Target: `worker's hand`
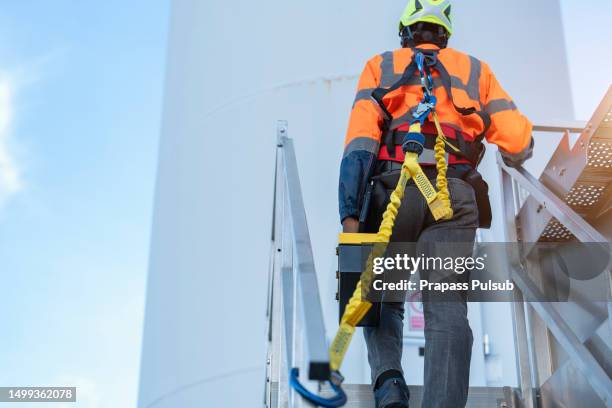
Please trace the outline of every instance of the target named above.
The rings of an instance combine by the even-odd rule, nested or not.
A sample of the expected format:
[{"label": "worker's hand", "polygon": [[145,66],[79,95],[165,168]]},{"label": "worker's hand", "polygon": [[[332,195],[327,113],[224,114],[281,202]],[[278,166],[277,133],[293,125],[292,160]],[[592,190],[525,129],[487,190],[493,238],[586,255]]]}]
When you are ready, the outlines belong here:
[{"label": "worker's hand", "polygon": [[352,217],[348,217],[343,220],[342,224],[344,233],[355,233],[359,232],[359,223],[358,219]]},{"label": "worker's hand", "polygon": [[532,157],[534,145],[534,139],[532,138],[529,146],[521,152],[513,154],[505,152],[504,150],[500,149],[500,152],[503,160],[506,165],[513,168],[517,168],[523,165],[524,162]]}]

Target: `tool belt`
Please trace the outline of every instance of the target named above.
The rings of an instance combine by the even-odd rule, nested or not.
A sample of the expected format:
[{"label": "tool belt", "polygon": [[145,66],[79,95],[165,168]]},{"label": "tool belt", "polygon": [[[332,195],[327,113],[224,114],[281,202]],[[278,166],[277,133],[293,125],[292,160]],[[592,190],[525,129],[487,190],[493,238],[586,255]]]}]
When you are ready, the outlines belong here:
[{"label": "tool belt", "polygon": [[[465,134],[459,130],[443,124],[442,128],[448,137],[449,141],[459,148],[458,152],[454,150],[447,144],[444,148],[448,154],[448,164],[469,164],[473,167],[477,167],[481,160],[485,151],[485,147],[483,143],[472,140]],[[404,158],[404,154],[401,147],[408,130],[401,128],[386,131],[383,135],[381,146],[378,156],[378,160],[388,160],[402,163]],[[436,138],[434,125],[430,122],[425,122],[421,132],[425,138],[424,149],[433,150],[436,142]]]},{"label": "tool belt", "polygon": [[[375,233],[378,229],[384,212],[389,201],[390,195],[399,180],[402,164],[392,161],[384,160],[378,162],[373,176],[367,185],[360,214],[360,232]],[[465,181],[474,189],[479,215],[479,228],[488,229],[491,225],[492,215],[488,192],[489,186],[478,171],[466,165],[448,166],[447,178],[457,178]],[[423,171],[430,180],[435,180],[437,171],[435,166],[423,166]],[[407,185],[414,184],[413,180],[409,180]]]}]

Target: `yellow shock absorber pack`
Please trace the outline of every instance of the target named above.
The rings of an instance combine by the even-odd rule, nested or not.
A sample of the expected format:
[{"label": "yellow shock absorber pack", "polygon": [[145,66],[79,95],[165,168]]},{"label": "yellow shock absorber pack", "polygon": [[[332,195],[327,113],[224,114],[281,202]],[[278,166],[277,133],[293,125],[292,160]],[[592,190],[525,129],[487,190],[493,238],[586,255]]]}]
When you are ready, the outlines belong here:
[{"label": "yellow shock absorber pack", "polygon": [[[453,215],[450,200],[446,175],[447,171],[447,164],[445,158],[445,147],[447,141],[434,110],[432,113],[437,132],[436,144],[434,148],[435,154],[436,166],[438,173],[436,182],[437,192],[433,187],[418,162],[418,154],[410,152],[406,152],[399,180],[390,197],[390,201],[383,215],[379,229],[374,240],[374,245],[354,292],[346,307],[337,332],[330,348],[330,367],[334,372],[339,370],[357,325],[363,318],[373,304],[366,299],[373,279],[373,265],[374,259],[383,256],[391,237],[396,217],[405,193],[406,184],[411,177],[425,199],[435,220],[451,219]],[[409,132],[421,132],[421,126],[419,122],[411,124]]]}]

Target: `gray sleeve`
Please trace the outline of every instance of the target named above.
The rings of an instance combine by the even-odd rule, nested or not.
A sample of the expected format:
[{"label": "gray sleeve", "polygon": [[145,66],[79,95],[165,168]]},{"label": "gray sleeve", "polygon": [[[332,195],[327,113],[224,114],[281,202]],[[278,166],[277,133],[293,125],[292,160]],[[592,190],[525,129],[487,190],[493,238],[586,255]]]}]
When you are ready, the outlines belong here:
[{"label": "gray sleeve", "polygon": [[501,149],[499,149],[501,155],[504,162],[507,166],[515,168],[521,166],[524,162],[532,157],[534,145],[534,141],[533,136],[529,145],[525,149],[520,152],[516,153],[508,153]]}]

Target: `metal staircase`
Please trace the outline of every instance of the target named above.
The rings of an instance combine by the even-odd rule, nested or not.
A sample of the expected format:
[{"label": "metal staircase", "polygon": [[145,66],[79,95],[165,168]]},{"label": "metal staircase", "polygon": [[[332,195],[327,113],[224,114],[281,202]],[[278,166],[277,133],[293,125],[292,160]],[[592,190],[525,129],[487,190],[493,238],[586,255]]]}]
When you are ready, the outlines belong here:
[{"label": "metal staircase", "polygon": [[[612,294],[610,263],[602,273],[585,281],[554,272],[548,259],[528,250],[540,241],[558,243],[577,242],[599,245],[609,254],[612,230],[612,89],[611,87],[585,128],[574,129],[561,126],[538,127],[534,130],[565,133],[563,138],[538,181],[523,169],[510,169],[498,158],[501,171],[507,242],[522,242],[523,253],[511,253],[507,264],[518,289],[515,294],[514,311],[515,340],[520,381],[520,403],[526,407],[612,407],[612,329],[610,317],[612,313]],[[568,287],[577,288],[578,297],[557,303],[536,301],[545,292],[549,295]],[[580,133],[572,149],[569,144],[570,132]]]},{"label": "metal staircase", "polygon": [[[470,408],[511,407],[612,407],[612,330],[609,317],[612,311],[610,269],[595,277],[594,285],[607,291],[607,301],[589,301],[588,295],[579,301],[556,303],[532,301],[542,292],[554,286],[542,272],[542,263],[526,244],[527,251],[509,251],[507,266],[516,284],[513,306],[515,341],[518,364],[519,388],[471,387],[468,402]],[[287,133],[287,122],[278,122],[276,168],[268,298],[268,349],[264,406],[271,408],[312,406],[289,386],[289,370],[297,366],[301,371],[300,381],[309,389],[324,395],[331,391],[325,383],[330,377],[328,350],[320,297],[293,144]],[[612,235],[612,196],[610,184],[612,177],[612,91],[611,89],[587,126],[537,126],[535,131],[564,132],[565,136],[539,181],[524,169],[508,168],[498,156],[501,175],[507,241],[523,243],[577,241],[608,246]],[[371,386],[363,384],[343,384],[348,400],[346,407],[374,407]],[[421,386],[411,386],[411,407],[420,407]],[[581,133],[573,148],[568,147],[570,132]]]}]

